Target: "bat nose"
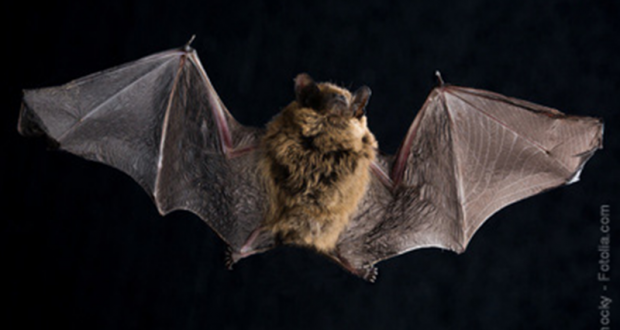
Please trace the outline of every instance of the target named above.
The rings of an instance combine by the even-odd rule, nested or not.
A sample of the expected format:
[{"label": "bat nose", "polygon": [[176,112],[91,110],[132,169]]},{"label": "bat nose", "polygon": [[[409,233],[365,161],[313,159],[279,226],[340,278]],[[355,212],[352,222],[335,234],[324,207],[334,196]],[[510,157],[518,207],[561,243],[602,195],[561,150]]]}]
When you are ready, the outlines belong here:
[{"label": "bat nose", "polygon": [[341,94],[334,94],[329,96],[328,107],[331,111],[331,113],[337,114],[342,116],[347,115],[348,115],[349,108],[347,100],[345,96]]},{"label": "bat nose", "polygon": [[335,94],[332,98],[331,102],[332,102],[335,107],[337,107],[341,106],[346,107],[347,105],[347,101],[344,95],[340,94]]}]

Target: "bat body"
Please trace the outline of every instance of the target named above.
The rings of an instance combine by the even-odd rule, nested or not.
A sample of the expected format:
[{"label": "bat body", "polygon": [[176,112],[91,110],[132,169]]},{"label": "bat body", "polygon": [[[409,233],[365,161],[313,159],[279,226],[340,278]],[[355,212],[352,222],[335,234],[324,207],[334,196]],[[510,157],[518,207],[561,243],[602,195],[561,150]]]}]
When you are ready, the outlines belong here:
[{"label": "bat body", "polygon": [[162,215],[179,208],[199,215],[230,247],[229,266],[247,256],[268,250],[282,243],[311,248],[329,257],[354,274],[371,281],[376,277],[375,263],[418,248],[431,246],[462,252],[478,228],[494,213],[507,205],[549,189],[576,181],[585,163],[602,144],[602,123],[599,119],[566,115],[553,109],[486,91],[442,84],[432,91],[411,126],[396,155],[380,154],[375,137],[368,129],[365,109],[371,90],[365,86],[353,93],[330,83],[317,83],[304,73],[295,78],[295,99],[264,128],[247,127],[237,123],[217,95],[194,50],[187,46],[154,55],[73,81],[63,86],[25,91],[18,131],[25,135],[46,135],[63,150],[116,167],[134,178],[150,194]]},{"label": "bat body", "polygon": [[[346,90],[330,84],[316,84],[307,75],[300,75],[296,80],[298,86],[301,82],[310,86],[297,87],[297,99],[288,106],[269,124],[263,142],[265,153],[263,168],[269,199],[269,210],[265,219],[265,227],[284,243],[311,247],[328,254],[334,250],[340,233],[344,230],[366,191],[369,181],[371,163],[375,158],[376,140],[367,128],[365,116],[355,117],[356,99],[362,97],[363,89],[354,96]],[[326,105],[315,105],[306,100],[309,93],[316,93],[317,101]]]}]

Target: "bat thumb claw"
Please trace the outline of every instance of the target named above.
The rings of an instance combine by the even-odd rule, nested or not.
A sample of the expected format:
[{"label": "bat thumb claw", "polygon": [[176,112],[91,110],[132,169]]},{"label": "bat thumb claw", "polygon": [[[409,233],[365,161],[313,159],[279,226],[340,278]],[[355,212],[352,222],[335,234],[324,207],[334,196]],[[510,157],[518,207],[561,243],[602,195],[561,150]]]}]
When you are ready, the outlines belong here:
[{"label": "bat thumb claw", "polygon": [[191,51],[191,45],[194,40],[196,36],[194,33],[190,38],[188,42],[184,45],[183,49],[187,52]]},{"label": "bat thumb claw", "polygon": [[437,79],[439,86],[439,87],[443,87],[445,84],[445,83],[439,70],[436,70],[435,73],[435,75]]}]

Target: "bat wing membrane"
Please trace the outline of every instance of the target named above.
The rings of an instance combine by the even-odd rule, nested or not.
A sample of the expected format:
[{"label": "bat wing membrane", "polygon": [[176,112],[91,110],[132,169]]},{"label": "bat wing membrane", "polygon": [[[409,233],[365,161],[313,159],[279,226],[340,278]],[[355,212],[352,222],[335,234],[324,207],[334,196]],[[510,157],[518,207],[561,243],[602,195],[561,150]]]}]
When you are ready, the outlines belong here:
[{"label": "bat wing membrane", "polygon": [[357,267],[372,265],[379,261],[419,248],[436,247],[462,252],[480,226],[493,214],[507,205],[549,189],[576,181],[582,168],[595,151],[602,147],[602,123],[599,119],[566,115],[553,109],[486,91],[452,86],[442,86],[433,90],[410,128],[395,158],[381,159],[375,166],[377,175],[348,232],[343,236],[339,246],[342,255]]},{"label": "bat wing membrane", "polygon": [[242,126],[236,122],[216,94],[194,50],[187,48],[163,52],[73,81],[61,86],[25,91],[18,129],[24,135],[43,133],[56,142],[61,149],[83,157],[110,165],[130,175],[150,194],[162,214],[181,209],[194,212],[210,225],[234,249],[239,249],[247,237],[261,222],[266,196],[259,183],[257,145],[263,130]]}]

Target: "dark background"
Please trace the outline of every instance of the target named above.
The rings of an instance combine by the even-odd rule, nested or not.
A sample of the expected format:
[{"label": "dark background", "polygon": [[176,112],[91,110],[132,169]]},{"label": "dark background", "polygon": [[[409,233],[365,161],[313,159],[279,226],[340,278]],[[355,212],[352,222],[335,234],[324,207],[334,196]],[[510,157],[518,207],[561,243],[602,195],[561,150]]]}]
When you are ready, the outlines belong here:
[{"label": "dark background", "polygon": [[[2,30],[5,60],[1,162],[2,216],[0,236],[2,287],[4,329],[31,329],[58,325],[68,329],[329,329],[335,328],[412,329],[517,329],[521,328],[592,329],[600,328],[598,307],[603,285],[597,281],[600,205],[610,203],[614,246],[620,238],[617,234],[619,169],[618,112],[620,108],[620,7],[615,1],[541,1],[379,2],[374,3],[293,1],[177,1],[168,3],[145,1],[80,1],[28,3],[14,9],[3,3],[3,22],[16,22]],[[183,45],[194,34],[198,35],[193,44],[223,101],[242,124],[262,125],[292,99],[292,78],[300,71],[354,88],[366,84],[374,91],[368,108],[370,125],[385,152],[394,152],[434,83],[434,70],[439,69],[448,83],[487,89],[557,108],[571,114],[603,117],[606,123],[605,146],[587,165],[579,182],[514,204],[496,214],[477,234],[463,255],[434,249],[416,251],[379,264],[380,272],[377,284],[364,283],[317,254],[286,247],[241,261],[231,273],[223,265],[224,244],[197,216],[181,211],[161,218],[145,192],[127,176],[111,168],[60,152],[48,152],[44,140],[23,138],[15,132],[22,89],[55,85],[156,52]],[[616,307],[612,327],[620,325]]]}]

